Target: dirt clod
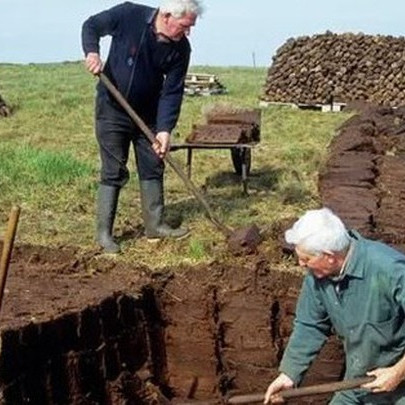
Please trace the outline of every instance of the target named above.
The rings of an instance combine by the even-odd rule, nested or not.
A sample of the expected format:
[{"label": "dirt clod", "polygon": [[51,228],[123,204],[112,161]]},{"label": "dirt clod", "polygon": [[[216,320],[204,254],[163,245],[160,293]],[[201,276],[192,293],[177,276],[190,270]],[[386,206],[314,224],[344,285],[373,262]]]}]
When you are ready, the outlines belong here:
[{"label": "dirt clod", "polygon": [[259,228],[254,223],[253,225],[241,228],[236,229],[228,239],[228,247],[231,253],[237,256],[246,255],[256,253],[258,245],[262,242],[262,237]]}]

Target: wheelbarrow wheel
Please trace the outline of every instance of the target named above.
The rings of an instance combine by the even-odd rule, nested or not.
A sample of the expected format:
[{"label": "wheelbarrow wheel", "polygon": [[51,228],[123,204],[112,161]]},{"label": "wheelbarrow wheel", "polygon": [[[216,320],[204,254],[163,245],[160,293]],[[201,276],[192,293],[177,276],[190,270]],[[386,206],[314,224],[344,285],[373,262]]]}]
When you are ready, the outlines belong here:
[{"label": "wheelbarrow wheel", "polygon": [[251,166],[251,149],[249,148],[232,148],[231,151],[231,156],[234,168],[237,175],[241,176],[242,174],[243,155],[245,152],[246,171],[246,175],[249,175]]}]

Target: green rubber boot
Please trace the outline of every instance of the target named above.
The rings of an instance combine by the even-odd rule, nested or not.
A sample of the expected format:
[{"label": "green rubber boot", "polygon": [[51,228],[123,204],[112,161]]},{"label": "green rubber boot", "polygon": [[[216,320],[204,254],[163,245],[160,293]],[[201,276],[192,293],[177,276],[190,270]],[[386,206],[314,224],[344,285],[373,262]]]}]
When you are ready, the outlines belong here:
[{"label": "green rubber boot", "polygon": [[99,187],[97,201],[97,231],[96,237],[97,241],[106,253],[120,253],[120,247],[114,240],[112,233],[117,207],[120,188],[118,187],[103,185],[101,184]]},{"label": "green rubber boot", "polygon": [[142,180],[140,184],[142,211],[145,229],[145,235],[150,240],[154,240],[166,238],[170,238],[179,239],[183,238],[189,234],[189,230],[182,228],[173,228],[171,227],[163,221],[164,213],[164,205],[163,182],[162,180]]}]

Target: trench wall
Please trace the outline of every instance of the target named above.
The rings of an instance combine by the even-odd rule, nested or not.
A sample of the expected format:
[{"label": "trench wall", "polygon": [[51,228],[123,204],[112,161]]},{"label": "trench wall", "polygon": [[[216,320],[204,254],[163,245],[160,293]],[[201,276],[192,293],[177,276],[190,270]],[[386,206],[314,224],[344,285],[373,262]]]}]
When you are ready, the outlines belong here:
[{"label": "trench wall", "polygon": [[148,311],[144,311],[151,303],[143,297],[134,297],[127,295],[117,294],[107,298],[76,313],[66,313],[58,318],[41,323],[31,323],[19,329],[4,330],[2,334],[2,350],[0,360],[0,372],[2,403],[7,404],[109,404],[118,403],[129,394],[124,390],[132,390],[131,396],[136,399],[136,391],[142,385],[135,373],[153,362],[152,351],[148,338],[149,320],[145,314],[153,312],[153,308]]},{"label": "trench wall", "polygon": [[[194,272],[184,273],[170,282],[160,294],[161,307],[168,318],[165,330],[167,365],[166,383],[173,389],[174,396],[204,400],[230,395],[264,392],[271,381],[278,373],[278,365],[292,330],[296,302],[302,280],[300,275],[270,269],[268,262],[259,262],[247,268],[242,267],[207,269],[200,276],[206,279],[196,280]],[[332,337],[325,346],[305,377],[304,384],[316,384],[338,380],[343,374],[343,351],[341,343],[336,337]],[[317,403],[327,403],[330,395],[316,398],[303,398],[290,404]]]}]

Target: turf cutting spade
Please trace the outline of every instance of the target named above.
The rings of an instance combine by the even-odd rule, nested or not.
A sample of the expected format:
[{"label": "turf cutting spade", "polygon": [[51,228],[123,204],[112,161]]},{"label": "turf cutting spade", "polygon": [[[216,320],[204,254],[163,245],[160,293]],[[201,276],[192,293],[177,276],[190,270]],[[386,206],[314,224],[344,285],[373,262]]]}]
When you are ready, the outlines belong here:
[{"label": "turf cutting spade", "polygon": [[[376,378],[371,376],[365,376],[367,377],[362,377],[346,380],[330,383],[321,384],[297,388],[287,389],[280,392],[280,396],[285,400],[298,397],[331,393],[357,388],[366,383],[373,381]],[[230,397],[226,402],[226,404],[246,404],[263,403],[265,395],[263,394],[253,394],[251,395],[243,395]]]},{"label": "turf cutting spade", "polygon": [[[248,226],[243,228],[233,229],[226,225],[217,218],[206,200],[197,188],[184,172],[172,158],[168,152],[164,159],[172,168],[181,179],[189,190],[199,202],[204,209],[211,223],[217,227],[227,239],[232,252],[237,253],[237,248],[247,251],[255,249],[262,240],[259,228],[255,225]],[[104,73],[99,73],[99,78],[116,100],[127,113],[144,134],[151,143],[156,142],[154,134],[129,104],[127,101]]]},{"label": "turf cutting spade", "polygon": [[[280,392],[280,396],[286,401],[289,399],[305,396],[324,394],[347,390],[357,388],[366,383],[373,381],[376,377],[369,376],[329,383],[315,385],[297,388],[287,389]],[[225,399],[221,402],[192,400],[172,401],[173,405],[215,405],[219,404],[230,405],[235,405],[263,403],[265,396],[264,392],[260,394],[238,395]]]}]

